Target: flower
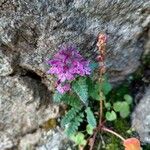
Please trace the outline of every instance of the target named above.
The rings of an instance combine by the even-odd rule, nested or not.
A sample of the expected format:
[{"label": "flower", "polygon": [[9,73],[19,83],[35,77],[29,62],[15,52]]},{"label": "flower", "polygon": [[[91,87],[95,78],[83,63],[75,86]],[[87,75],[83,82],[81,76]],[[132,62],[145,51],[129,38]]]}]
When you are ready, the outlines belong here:
[{"label": "flower", "polygon": [[141,150],[140,143],[140,141],[138,139],[134,138],[131,138],[124,140],[123,144],[125,148],[125,150]]},{"label": "flower", "polygon": [[67,84],[63,85],[59,84],[57,87],[57,90],[61,93],[63,94],[64,93],[70,90],[70,84]]},{"label": "flower", "polygon": [[74,80],[78,75],[82,76],[89,75],[91,70],[90,69],[89,65],[89,61],[86,61],[79,53],[79,52],[76,47],[70,44],[65,44],[67,45],[62,45],[59,50],[54,56],[52,59],[47,62],[51,67],[48,71],[47,73],[49,74],[53,74],[57,77],[60,84],[58,84],[57,90],[61,92],[62,93],[69,90],[69,87],[67,83],[67,86],[62,86],[62,82],[63,83]]}]

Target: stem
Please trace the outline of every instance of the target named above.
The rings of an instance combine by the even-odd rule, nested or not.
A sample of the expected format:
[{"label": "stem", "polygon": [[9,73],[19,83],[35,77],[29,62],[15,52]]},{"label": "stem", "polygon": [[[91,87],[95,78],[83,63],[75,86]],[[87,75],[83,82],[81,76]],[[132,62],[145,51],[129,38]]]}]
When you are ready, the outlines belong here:
[{"label": "stem", "polygon": [[116,136],[122,140],[123,142],[125,140],[122,136],[115,132],[105,127],[100,128],[104,131],[108,132]]},{"label": "stem", "polygon": [[96,131],[93,136],[93,140],[91,146],[90,145],[90,150],[93,150],[94,145],[96,136],[97,135],[97,131]]},{"label": "stem", "polygon": [[103,100],[100,100],[100,113],[99,126],[101,127],[102,126],[102,122],[103,112]]}]

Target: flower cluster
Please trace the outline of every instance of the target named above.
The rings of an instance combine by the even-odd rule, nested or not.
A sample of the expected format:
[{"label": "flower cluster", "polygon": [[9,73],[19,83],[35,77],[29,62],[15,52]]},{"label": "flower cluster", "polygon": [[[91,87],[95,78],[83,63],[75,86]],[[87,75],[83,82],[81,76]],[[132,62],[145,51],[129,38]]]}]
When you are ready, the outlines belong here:
[{"label": "flower cluster", "polygon": [[63,93],[70,90],[70,84],[69,82],[75,79],[78,75],[82,76],[89,75],[90,73],[89,61],[87,61],[80,55],[78,49],[77,51],[76,47],[70,44],[65,44],[67,45],[62,45],[59,50],[54,56],[53,59],[49,60],[48,63],[51,67],[48,71],[47,73],[50,74],[54,74],[58,79],[57,86],[57,90],[61,93]]}]

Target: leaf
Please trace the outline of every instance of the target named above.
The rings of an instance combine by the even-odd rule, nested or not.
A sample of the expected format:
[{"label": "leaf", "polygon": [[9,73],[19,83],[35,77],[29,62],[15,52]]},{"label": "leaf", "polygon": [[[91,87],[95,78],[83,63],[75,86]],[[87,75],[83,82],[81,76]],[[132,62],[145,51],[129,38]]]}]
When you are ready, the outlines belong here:
[{"label": "leaf", "polygon": [[125,93],[124,98],[128,104],[132,104],[133,99],[132,98],[130,95],[126,94]]},{"label": "leaf", "polygon": [[130,115],[129,104],[126,102],[122,102],[122,106],[120,111],[120,115],[123,119],[124,118],[128,117],[129,113]]},{"label": "leaf", "polygon": [[61,127],[64,127],[72,121],[70,120],[73,120],[76,116],[77,112],[82,108],[78,107],[80,108],[76,108],[72,107],[63,118],[61,121]]},{"label": "leaf", "polygon": [[90,108],[91,107],[87,107],[85,111],[87,115],[87,122],[94,128],[96,128],[96,120],[94,115]]},{"label": "leaf", "polygon": [[71,136],[77,131],[79,126],[80,126],[80,124],[83,120],[84,115],[82,114],[84,113],[81,113],[75,116],[74,117],[71,121],[72,122],[68,123],[68,126],[67,126],[65,131],[66,135],[70,137]]},{"label": "leaf", "polygon": [[106,96],[110,91],[111,91],[112,87],[110,83],[105,79],[105,80],[102,84],[102,90]]},{"label": "leaf", "polygon": [[89,135],[92,135],[93,133],[93,128],[94,130],[93,125],[92,127],[89,123],[86,127],[86,130]]},{"label": "leaf", "polygon": [[130,138],[125,140],[124,139],[123,144],[125,148],[125,150],[141,150],[140,141],[138,139],[134,138]]},{"label": "leaf", "polygon": [[84,78],[79,78],[79,80],[77,80],[74,82],[73,83],[72,87],[73,89],[79,97],[84,104],[87,104],[88,96],[88,87],[86,83],[86,79]]},{"label": "leaf", "polygon": [[120,112],[122,108],[122,102],[117,101],[117,103],[116,101],[113,105],[113,109],[117,112]]},{"label": "leaf", "polygon": [[81,102],[78,97],[77,95],[72,94],[70,95],[66,94],[62,97],[62,101],[67,104],[73,107],[80,107],[81,106]]},{"label": "leaf", "polygon": [[77,135],[75,137],[75,138],[74,142],[78,145],[80,145],[85,146],[86,144],[85,135],[82,133],[81,132],[77,133]]},{"label": "leaf", "polygon": [[111,106],[111,103],[107,102],[108,103],[104,103],[106,109],[110,110]]},{"label": "leaf", "polygon": [[53,96],[53,101],[57,103],[61,102],[61,100],[63,96],[64,95],[60,93],[56,90]]},{"label": "leaf", "polygon": [[106,112],[106,119],[109,121],[113,121],[117,119],[117,116],[115,112],[113,111],[109,112]]},{"label": "leaf", "polygon": [[87,82],[88,84],[88,88],[89,96],[93,98],[95,100],[101,101],[99,100],[103,99],[104,101],[105,97],[104,95],[101,91],[101,84],[97,82],[98,83],[96,83],[90,79],[86,80],[89,82]]}]

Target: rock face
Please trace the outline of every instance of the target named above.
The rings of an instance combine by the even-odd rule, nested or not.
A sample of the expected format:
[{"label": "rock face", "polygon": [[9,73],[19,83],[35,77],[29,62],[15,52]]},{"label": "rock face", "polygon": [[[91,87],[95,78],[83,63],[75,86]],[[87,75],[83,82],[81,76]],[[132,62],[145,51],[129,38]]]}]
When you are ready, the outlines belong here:
[{"label": "rock face", "polygon": [[45,0],[41,1],[37,0],[29,1],[31,0],[16,0],[12,1],[8,0],[2,1],[0,12],[0,41],[1,45],[13,53],[19,53],[19,65],[25,68],[32,70],[41,76],[45,71],[45,59],[52,56],[56,50],[58,46],[64,42],[71,42],[77,44],[80,48],[82,53],[87,57],[91,59],[95,57],[96,46],[95,45],[96,39],[99,32],[104,32],[108,35],[107,58],[107,64],[109,73],[114,81],[124,79],[125,76],[135,71],[139,64],[139,60],[143,50],[144,43],[148,41],[147,36],[148,26],[150,21],[149,16],[149,12],[150,2],[146,0],[127,0],[126,2],[122,0],[73,0],[67,1],[69,0]]},{"label": "rock face", "polygon": [[[148,34],[150,19],[149,14],[150,2],[146,0],[72,0],[11,0],[0,0],[0,135],[0,149],[10,148],[19,145],[16,143],[20,142],[23,143],[25,137],[36,129],[39,137],[38,128],[45,120],[58,116],[58,107],[51,103],[51,97],[48,93],[55,88],[52,77],[45,74],[47,67],[45,64],[45,59],[52,57],[56,51],[58,46],[64,42],[70,42],[75,44],[79,47],[82,54],[86,57],[94,61],[97,54],[96,53],[96,41],[98,33],[102,32],[106,33],[108,37],[107,52],[107,66],[111,81],[114,82],[122,80],[129,74],[133,72],[137,69],[141,55],[144,51],[144,47],[148,50],[147,46],[149,42]],[[34,134],[30,136],[34,138]],[[39,133],[42,134],[43,130]],[[35,141],[34,145],[38,140]]]},{"label": "rock face", "polygon": [[141,98],[140,102],[136,108],[132,116],[132,125],[134,129],[138,132],[141,140],[142,141],[146,143],[150,143],[150,133],[149,135],[150,131],[150,112],[149,108],[150,104],[150,87],[149,87],[146,92],[142,99]]},{"label": "rock face", "polygon": [[[15,76],[13,77],[1,77],[0,80],[0,113],[0,134],[3,136],[0,136],[0,149],[10,148],[13,144],[13,147],[17,143],[19,138],[24,135],[38,129],[40,125],[50,118],[55,118],[58,114],[58,107],[53,105],[53,108],[50,104],[46,106],[46,102],[44,106],[44,101],[51,101],[50,100],[50,95],[48,98],[48,93],[46,93],[45,87],[44,87],[39,83],[28,77],[24,77],[20,78],[20,77]],[[7,138],[7,142],[5,141]],[[14,143],[12,144],[9,143]]]}]

